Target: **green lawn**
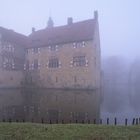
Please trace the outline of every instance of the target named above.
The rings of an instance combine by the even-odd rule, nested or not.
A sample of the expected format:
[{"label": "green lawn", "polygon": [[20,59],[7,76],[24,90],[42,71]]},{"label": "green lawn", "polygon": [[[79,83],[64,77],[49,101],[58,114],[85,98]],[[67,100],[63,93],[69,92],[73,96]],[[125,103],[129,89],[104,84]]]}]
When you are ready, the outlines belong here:
[{"label": "green lawn", "polygon": [[109,126],[102,125],[82,124],[52,124],[54,125],[46,124],[42,124],[24,123],[0,123],[0,140],[140,140],[140,126],[126,126],[128,127],[122,126]]}]

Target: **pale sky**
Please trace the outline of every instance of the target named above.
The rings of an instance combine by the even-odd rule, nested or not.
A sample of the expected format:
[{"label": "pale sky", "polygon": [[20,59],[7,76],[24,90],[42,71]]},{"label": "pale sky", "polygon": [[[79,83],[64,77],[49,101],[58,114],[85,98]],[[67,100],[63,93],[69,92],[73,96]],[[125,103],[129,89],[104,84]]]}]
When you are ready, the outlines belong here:
[{"label": "pale sky", "polygon": [[140,0],[0,0],[0,26],[11,29],[15,30],[17,32],[27,35],[31,34],[31,28],[34,27],[38,30],[46,27],[47,21],[50,14],[53,19],[56,26],[66,24],[67,20],[67,17],[73,17],[74,22],[88,19],[93,18],[94,14],[94,10],[98,10],[99,15],[100,35],[101,44],[102,56],[121,55],[131,59],[136,56],[140,56]]}]

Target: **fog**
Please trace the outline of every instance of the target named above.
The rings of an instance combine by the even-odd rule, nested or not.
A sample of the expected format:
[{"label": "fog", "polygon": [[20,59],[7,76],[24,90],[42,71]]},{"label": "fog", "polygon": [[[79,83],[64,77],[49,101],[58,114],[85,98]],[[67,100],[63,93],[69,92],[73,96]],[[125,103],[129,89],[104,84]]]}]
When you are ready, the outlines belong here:
[{"label": "fog", "polygon": [[81,3],[81,0],[71,0],[67,1],[63,0],[36,0],[38,1],[30,0],[26,0],[22,1],[16,0],[0,0],[0,26],[12,29],[16,31],[27,35],[31,33],[31,28],[34,27],[38,30],[46,27],[47,21],[50,15],[52,17],[56,26],[66,24],[67,17],[73,17],[74,22],[91,18],[93,17],[94,10],[98,10],[99,15],[100,33],[102,53],[102,57],[113,55],[121,55],[126,57],[131,60],[140,54],[139,48],[140,44],[139,40],[140,32],[140,7],[139,9],[140,1],[138,0],[105,0],[107,1],[99,0],[83,0]]},{"label": "fog", "polygon": [[[106,113],[127,112],[126,113],[136,114],[140,112],[140,109],[138,108],[140,95],[138,95],[139,91],[138,85],[139,79],[140,71],[137,70],[140,64],[138,60],[140,55],[140,43],[139,39],[140,35],[140,7],[139,9],[140,1],[138,0],[87,0],[68,0],[70,1],[62,0],[26,0],[22,1],[16,0],[0,0],[0,26],[11,29],[15,30],[17,32],[27,35],[31,34],[31,28],[34,27],[38,30],[46,27],[49,16],[51,16],[54,21],[55,26],[64,25],[67,21],[67,17],[73,17],[74,22],[89,19],[94,17],[94,10],[98,10],[99,18],[100,33],[101,51],[102,60],[103,82],[103,100],[102,105],[103,115],[106,115]],[[137,83],[134,88],[133,83]],[[114,106],[110,105],[113,104]]]},{"label": "fog", "polygon": [[124,118],[128,118],[131,122],[133,117],[139,117],[140,115],[140,110],[139,106],[140,100],[140,89],[139,85],[140,81],[140,59],[136,59],[131,62],[130,62],[125,58],[118,56],[111,56],[102,60],[102,93],[103,97],[102,102],[101,113],[103,118],[108,118],[106,117],[112,118],[116,117],[123,121]]}]

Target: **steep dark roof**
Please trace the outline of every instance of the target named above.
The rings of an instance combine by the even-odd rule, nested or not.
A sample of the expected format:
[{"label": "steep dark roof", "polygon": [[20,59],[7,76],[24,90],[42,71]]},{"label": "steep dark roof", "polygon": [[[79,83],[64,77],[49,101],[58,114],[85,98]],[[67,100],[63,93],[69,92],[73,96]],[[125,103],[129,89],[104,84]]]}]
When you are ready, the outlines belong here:
[{"label": "steep dark roof", "polygon": [[37,31],[33,32],[30,36],[29,34],[30,44],[29,46],[32,47],[41,46],[45,46],[57,44],[66,43],[74,42],[78,41],[89,40],[93,39],[95,27],[95,24],[96,20],[94,19],[91,19],[83,21],[79,22],[70,24],[72,25],[67,25],[55,27],[49,28],[48,27],[42,30]]},{"label": "steep dark roof", "polygon": [[19,33],[17,33],[12,30],[1,27],[0,28],[0,34],[2,35],[2,39],[6,41],[14,43],[19,45],[22,46],[26,47],[28,43],[28,37]]}]

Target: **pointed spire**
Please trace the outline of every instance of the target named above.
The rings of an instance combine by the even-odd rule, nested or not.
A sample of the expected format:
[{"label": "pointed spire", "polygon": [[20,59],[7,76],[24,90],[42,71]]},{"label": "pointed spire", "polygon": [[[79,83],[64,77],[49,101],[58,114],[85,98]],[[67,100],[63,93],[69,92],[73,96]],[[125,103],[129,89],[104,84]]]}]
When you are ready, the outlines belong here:
[{"label": "pointed spire", "polygon": [[49,27],[49,28],[54,26],[54,23],[51,17],[49,17],[49,19],[47,23],[47,27]]}]

